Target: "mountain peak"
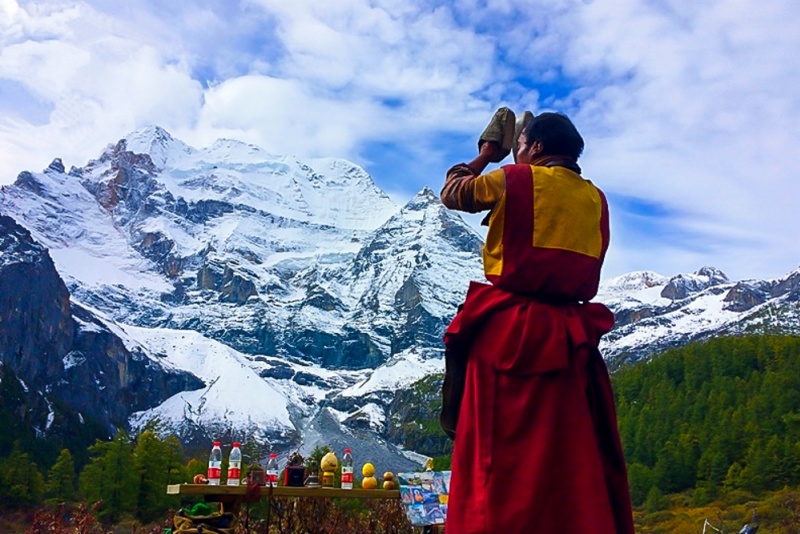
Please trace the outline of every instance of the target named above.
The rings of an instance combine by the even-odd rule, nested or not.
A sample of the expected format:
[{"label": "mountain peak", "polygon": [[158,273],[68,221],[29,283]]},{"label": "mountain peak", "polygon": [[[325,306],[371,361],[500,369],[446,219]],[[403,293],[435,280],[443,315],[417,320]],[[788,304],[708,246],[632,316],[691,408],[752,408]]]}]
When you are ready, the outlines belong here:
[{"label": "mountain peak", "polygon": [[729,283],[728,277],[719,269],[709,266],[704,266],[695,272],[690,274],[680,274],[672,277],[662,291],[661,296],[673,300],[681,300],[694,293],[702,291],[710,287],[719,285]]},{"label": "mountain peak", "polygon": [[602,284],[603,291],[607,293],[610,292],[636,291],[664,285],[669,281],[669,278],[654,272],[645,270],[631,272],[618,276],[607,281]]},{"label": "mountain peak", "polygon": [[727,283],[730,281],[726,274],[719,269],[715,268],[716,267],[706,265],[699,269],[694,273],[696,276],[705,277],[711,282],[722,283]]},{"label": "mountain peak", "polygon": [[55,158],[44,172],[52,171],[60,173],[65,173],[65,168],[61,159],[62,158]]},{"label": "mountain peak", "polygon": [[131,144],[143,143],[148,145],[153,142],[169,143],[175,140],[169,132],[157,125],[146,125],[128,134],[125,139],[131,149]]},{"label": "mountain peak", "polygon": [[185,154],[191,153],[193,150],[181,141],[172,137],[170,133],[158,126],[154,125],[148,125],[134,131],[129,134],[122,140],[125,144],[125,149],[131,152],[139,154],[149,154],[156,167],[163,169],[168,161],[174,160],[179,158]]},{"label": "mountain peak", "polygon": [[414,211],[426,209],[432,205],[440,203],[439,197],[431,188],[426,185],[423,189],[418,192],[405,206],[404,210],[414,210]]}]

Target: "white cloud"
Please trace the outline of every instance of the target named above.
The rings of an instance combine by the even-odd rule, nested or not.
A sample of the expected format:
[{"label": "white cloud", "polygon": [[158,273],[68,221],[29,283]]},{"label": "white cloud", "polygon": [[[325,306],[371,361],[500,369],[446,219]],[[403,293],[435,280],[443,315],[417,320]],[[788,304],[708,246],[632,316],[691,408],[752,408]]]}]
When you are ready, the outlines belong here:
[{"label": "white cloud", "polygon": [[[780,274],[800,264],[800,244],[786,238],[800,223],[800,212],[790,207],[800,195],[800,188],[791,155],[800,132],[797,119],[800,114],[800,71],[788,67],[800,45],[796,10],[791,2],[770,2],[766,5],[755,1],[650,4],[631,0],[610,4],[597,2],[580,11],[581,36],[569,42],[564,62],[578,79],[606,72],[613,84],[593,78],[596,90],[588,94],[575,118],[589,123],[588,137],[602,133],[587,149],[586,164],[606,187],[680,208],[689,216],[669,222],[708,238],[709,261],[740,276]],[[653,250],[658,250],[658,235],[654,235]],[[655,255],[643,261],[664,261]]]},{"label": "white cloud", "polygon": [[[384,0],[268,0],[118,3],[114,0],[47,2],[0,0],[0,90],[11,87],[19,112],[0,114],[0,183],[10,183],[21,169],[39,170],[59,155],[68,164],[82,165],[108,143],[145,124],[157,123],[197,147],[224,136],[254,143],[274,153],[347,157],[369,165],[381,185],[395,192],[419,190],[425,183],[437,190],[450,157],[463,147],[441,147],[441,139],[473,139],[497,105],[567,111],[587,138],[585,173],[615,198],[638,198],[664,208],[663,214],[629,213],[625,203],[614,204],[614,246],[605,270],[608,276],[635,269],[651,269],[670,274],[711,262],[735,277],[777,276],[800,264],[800,242],[790,234],[800,223],[798,174],[794,166],[794,145],[800,137],[800,70],[794,67],[800,44],[800,16],[792,0],[712,0],[701,2],[618,0],[614,2],[563,0],[456,0],[450,3]],[[412,155],[414,175],[402,183],[380,183],[382,173],[380,154],[365,155],[370,144],[393,143]],[[475,142],[470,140],[456,159],[468,158]],[[418,171],[425,166],[436,171],[429,176]],[[635,231],[640,222],[650,233]]]},{"label": "white cloud", "polygon": [[65,157],[65,163],[79,165],[98,155],[103,146],[118,139],[141,124],[158,123],[169,129],[192,123],[199,112],[202,94],[200,84],[189,76],[186,65],[165,61],[158,50],[101,30],[117,26],[117,22],[106,18],[85,5],[67,6],[33,4],[29,10],[17,6],[7,12],[16,14],[4,27],[0,57],[0,78],[17,81],[29,90],[32,101],[45,100],[53,106],[48,121],[43,124],[27,124],[17,118],[0,117],[0,147],[4,152],[0,162],[0,182],[9,183],[20,170],[44,168],[53,157]]}]

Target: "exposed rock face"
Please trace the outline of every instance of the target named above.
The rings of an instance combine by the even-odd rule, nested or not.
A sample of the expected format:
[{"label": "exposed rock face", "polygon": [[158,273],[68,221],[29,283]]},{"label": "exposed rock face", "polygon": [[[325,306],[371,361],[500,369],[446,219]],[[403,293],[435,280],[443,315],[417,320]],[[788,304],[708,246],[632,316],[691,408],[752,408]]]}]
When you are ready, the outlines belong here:
[{"label": "exposed rock face", "polygon": [[655,311],[650,307],[643,307],[636,309],[624,309],[615,313],[615,326],[620,327],[641,321],[655,316]]},{"label": "exposed rock face", "polygon": [[43,392],[75,411],[85,414],[109,428],[126,425],[128,416],[135,411],[153,407],[178,392],[203,387],[202,382],[190,374],[165,369],[139,349],[129,350],[124,343],[106,324],[80,305],[70,302],[69,292],[58,274],[46,249],[32,239],[30,233],[9,217],[0,215],[0,361],[31,388]]},{"label": "exposed rock face", "polygon": [[11,439],[18,439],[29,443],[38,438],[50,438],[50,443],[62,447],[66,444],[73,446],[76,451],[84,451],[98,439],[108,439],[111,435],[107,426],[102,426],[88,416],[72,410],[64,404],[53,399],[51,395],[32,388],[24,381],[18,378],[10,366],[0,361],[0,417],[0,426],[4,433],[0,441],[10,445]]},{"label": "exposed rock face", "polygon": [[357,369],[374,368],[384,361],[385,356],[372,339],[365,333],[349,328],[344,328],[341,333],[333,334],[305,328],[295,331],[282,333],[283,344],[289,348],[289,355],[306,358],[310,355],[314,362],[326,368],[351,369]]},{"label": "exposed rock face", "polygon": [[771,291],[771,296],[784,296],[788,300],[794,302],[800,301],[800,270],[797,270],[781,281],[774,286]]},{"label": "exposed rock face", "polygon": [[29,232],[17,224],[12,218],[0,215],[0,361],[6,362],[18,377],[37,384],[49,383],[60,377],[63,371],[62,359],[73,344],[74,329],[70,311],[70,298],[67,288],[59,276],[47,251],[43,246],[33,241]]},{"label": "exposed rock face", "polygon": [[63,173],[65,172],[65,168],[61,159],[59,158],[55,158],[48,167],[48,170],[51,170],[59,173]]},{"label": "exposed rock face", "polygon": [[765,302],[768,298],[768,293],[764,291],[767,288],[757,285],[740,282],[730,289],[724,299],[726,303],[725,309],[730,311],[741,312],[746,311]]},{"label": "exposed rock face", "polygon": [[721,271],[712,267],[703,267],[691,275],[685,275],[681,274],[671,278],[669,282],[664,288],[661,293],[662,297],[674,300],[681,300],[692,294],[713,286],[728,283],[729,281],[726,275]]},{"label": "exposed rock face", "polygon": [[223,302],[233,303],[241,305],[247,302],[250,297],[259,295],[253,280],[254,275],[245,273],[241,267],[228,265],[223,265],[218,262],[211,261],[204,264],[197,274],[197,285],[202,289],[214,290],[219,293],[218,301]]},{"label": "exposed rock face", "polygon": [[[74,343],[69,353],[65,355],[64,360],[68,366],[62,378],[52,391],[70,399],[69,403],[74,409],[91,414],[104,423],[123,425],[131,413],[155,406],[176,393],[203,387],[203,382],[188,373],[166,370],[141,350],[136,348],[129,350],[120,338],[103,323],[79,305],[73,304],[72,308],[75,325]],[[103,409],[100,414],[94,414],[99,408]]]},{"label": "exposed rock face", "polygon": [[91,162],[81,173],[89,171],[95,166],[110,162],[110,167],[105,172],[102,180],[81,180],[82,185],[95,196],[100,204],[110,211],[122,209],[130,213],[135,213],[136,208],[142,205],[145,199],[159,188],[158,184],[153,178],[156,169],[149,154],[135,154],[127,150],[126,140],[122,140],[115,145],[111,151],[105,152],[99,160]]}]

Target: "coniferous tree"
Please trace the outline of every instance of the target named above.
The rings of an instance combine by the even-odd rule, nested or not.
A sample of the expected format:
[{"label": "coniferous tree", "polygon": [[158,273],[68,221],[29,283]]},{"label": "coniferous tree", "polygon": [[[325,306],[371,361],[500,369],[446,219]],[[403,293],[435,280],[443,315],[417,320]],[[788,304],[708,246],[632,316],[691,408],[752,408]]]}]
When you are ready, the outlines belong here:
[{"label": "coniferous tree", "polygon": [[16,509],[30,507],[41,503],[44,492],[44,480],[35,463],[31,461],[27,453],[22,452],[20,441],[16,441],[9,456],[0,463],[0,500],[7,508]]},{"label": "coniferous tree", "polygon": [[741,487],[741,482],[742,466],[738,462],[734,462],[730,467],[723,482],[723,488],[727,491],[731,491]]},{"label": "coniferous tree", "polygon": [[62,449],[61,453],[49,471],[46,486],[46,494],[51,502],[70,502],[74,500],[75,494],[75,469],[72,455],[68,449]]},{"label": "coniferous tree", "polygon": [[655,483],[655,476],[651,469],[638,462],[630,465],[628,469],[628,476],[632,503],[636,506],[642,505],[646,500],[648,493]]},{"label": "coniferous tree", "polygon": [[138,479],[138,488],[136,509],[138,517],[144,521],[150,521],[163,515],[166,510],[178,504],[174,497],[166,494],[166,485],[183,479],[183,457],[180,444],[174,436],[165,440],[160,439],[153,430],[146,430],[139,435],[134,450],[134,461]]},{"label": "coniferous tree", "polygon": [[648,512],[653,512],[661,510],[666,506],[666,500],[664,494],[657,485],[651,487],[647,495],[644,506]]},{"label": "coniferous tree", "polygon": [[98,441],[90,447],[91,459],[81,473],[79,482],[81,493],[88,502],[104,501],[98,513],[100,517],[115,521],[124,515],[133,514],[135,509],[139,478],[136,472],[133,456],[133,448],[129,436],[123,430],[119,430],[111,442],[104,442]]},{"label": "coniferous tree", "polygon": [[208,460],[202,460],[195,458],[189,460],[184,469],[185,473],[185,479],[187,482],[193,480],[194,476],[198,474],[207,475]]}]

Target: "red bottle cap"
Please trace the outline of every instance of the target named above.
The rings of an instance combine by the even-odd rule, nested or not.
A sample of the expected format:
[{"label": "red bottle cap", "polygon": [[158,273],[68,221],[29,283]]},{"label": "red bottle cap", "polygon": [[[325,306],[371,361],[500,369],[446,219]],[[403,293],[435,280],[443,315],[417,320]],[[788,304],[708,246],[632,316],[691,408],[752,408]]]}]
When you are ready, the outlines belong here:
[{"label": "red bottle cap", "polygon": [[234,448],[236,448],[240,447],[240,443],[238,442],[234,442],[233,445]]},{"label": "red bottle cap", "polygon": [[219,441],[214,441],[213,444],[213,446],[220,446],[221,444],[221,442]]},{"label": "red bottle cap", "polygon": [[277,453],[270,453],[270,458],[277,458]]},{"label": "red bottle cap", "polygon": [[349,448],[345,448],[344,451],[347,455],[347,453],[351,453],[351,449]]}]

